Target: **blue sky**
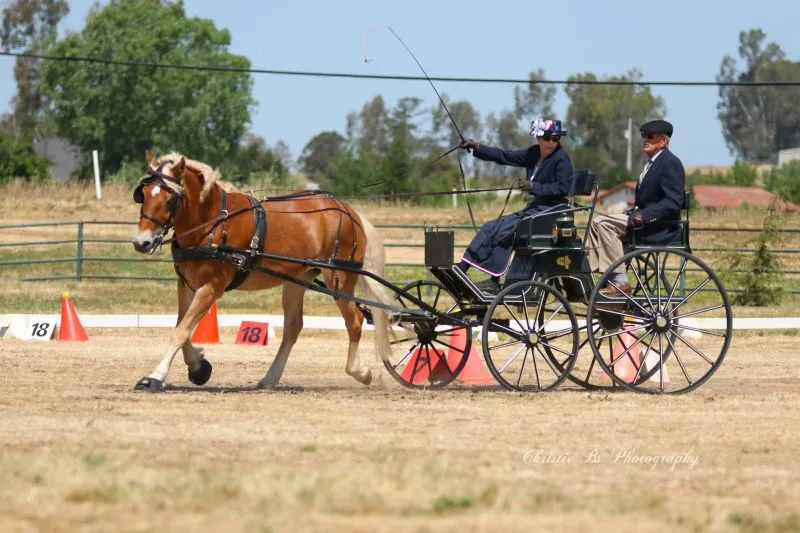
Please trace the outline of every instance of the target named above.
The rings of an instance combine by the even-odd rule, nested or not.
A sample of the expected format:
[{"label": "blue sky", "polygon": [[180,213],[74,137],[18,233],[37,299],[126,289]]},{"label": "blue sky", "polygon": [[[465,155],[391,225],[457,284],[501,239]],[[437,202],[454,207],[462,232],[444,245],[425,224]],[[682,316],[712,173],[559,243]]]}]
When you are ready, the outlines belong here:
[{"label": "blue sky", "polygon": [[[472,0],[383,2],[375,0],[305,1],[244,0],[186,0],[187,15],[213,19],[217,27],[226,27],[232,32],[232,52],[249,57],[254,68],[382,74],[420,75],[418,68],[399,42],[384,28],[368,34],[366,52],[372,62],[364,63],[364,37],[369,30],[391,25],[405,41],[431,76],[526,78],[529,72],[542,67],[549,79],[563,79],[577,72],[594,72],[599,75],[621,74],[636,66],[648,80],[714,80],[724,54],[737,55],[739,31],[759,27],[794,60],[800,60],[800,34],[796,27],[800,12],[798,0],[727,1],[677,0],[660,3],[623,0],[606,2],[579,0],[556,2],[507,1],[479,2]],[[427,82],[332,79],[255,75],[254,97],[258,101],[251,130],[271,143],[284,139],[295,158],[314,133],[332,129],[344,133],[347,113],[358,109],[376,94],[382,94],[391,106],[402,96],[420,96],[431,107],[437,99]],[[730,164],[733,160],[723,140],[716,114],[717,88],[655,87],[654,92],[665,99],[668,119],[676,126],[671,148],[688,166]],[[438,89],[456,99],[468,98],[483,116],[513,105],[513,84],[436,83]],[[70,0],[71,13],[62,24],[62,30],[80,31],[93,0]],[[6,108],[15,91],[12,58],[0,58],[0,68],[6,71],[0,82],[0,109]],[[560,87],[555,112],[564,118],[568,101]]]}]

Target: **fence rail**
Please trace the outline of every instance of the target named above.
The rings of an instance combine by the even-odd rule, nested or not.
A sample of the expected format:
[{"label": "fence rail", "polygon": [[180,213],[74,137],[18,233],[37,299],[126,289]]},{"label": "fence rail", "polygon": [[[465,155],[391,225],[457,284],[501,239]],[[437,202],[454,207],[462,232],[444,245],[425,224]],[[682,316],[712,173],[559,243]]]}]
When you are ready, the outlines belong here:
[{"label": "fence rail", "polygon": [[[135,255],[120,257],[87,256],[84,248],[88,244],[129,244],[131,239],[114,238],[86,237],[85,230],[92,226],[126,226],[133,227],[136,223],[116,221],[56,221],[7,224],[0,225],[0,230],[43,228],[54,228],[75,226],[75,238],[55,239],[44,239],[39,236],[36,240],[24,241],[0,242],[0,267],[4,279],[16,279],[20,281],[49,281],[70,279],[75,281],[94,280],[130,280],[173,281],[175,276],[153,276],[117,273],[107,274],[92,274],[85,271],[86,263],[139,263],[143,264],[172,263],[171,259],[152,258]],[[75,245],[74,255],[63,257],[12,259],[2,258],[3,250],[36,247],[48,247]],[[31,276],[11,277],[8,271],[15,268],[46,264],[60,265],[67,264],[75,264],[74,273]],[[753,253],[759,249],[750,247],[705,247],[692,247],[693,253]],[[691,227],[692,233],[705,232],[728,233],[758,233],[762,228]],[[436,226],[429,224],[375,224],[380,229],[410,229],[422,231]],[[388,248],[424,249],[423,242],[408,242],[388,242],[383,244]],[[417,268],[421,270],[420,277],[426,276],[423,263],[405,262],[387,262],[386,267]],[[800,254],[800,248],[773,248],[771,252],[785,255]],[[438,229],[473,230],[472,225],[439,225]],[[794,236],[800,234],[800,228],[784,228],[777,230],[779,233]],[[783,274],[790,276],[800,274],[800,269],[792,268],[781,269]],[[800,294],[800,288],[791,288],[786,291],[791,294]],[[456,248],[465,249],[469,243],[456,243]],[[747,269],[728,270],[734,273],[747,273]],[[742,289],[730,287],[729,292],[738,292]]]}]

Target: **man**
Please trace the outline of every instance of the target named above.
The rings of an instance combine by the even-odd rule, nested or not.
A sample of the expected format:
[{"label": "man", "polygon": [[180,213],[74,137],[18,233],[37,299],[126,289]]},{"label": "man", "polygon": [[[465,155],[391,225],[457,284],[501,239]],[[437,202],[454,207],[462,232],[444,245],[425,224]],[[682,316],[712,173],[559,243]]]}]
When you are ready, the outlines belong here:
[{"label": "man", "polygon": [[[680,211],[683,205],[685,181],[685,173],[681,160],[668,149],[673,131],[673,125],[663,119],[646,122],[640,129],[644,152],[648,158],[636,188],[634,207],[628,214],[610,215],[596,215],[591,222],[588,239],[589,261],[592,271],[603,273],[624,254],[622,239],[627,235],[628,228],[634,228],[645,244],[657,245],[668,241],[679,229]],[[625,265],[621,265],[610,280],[620,291],[630,294],[632,289],[625,271]],[[601,289],[601,293],[610,296],[619,295],[618,290],[610,285]]]},{"label": "man", "polygon": [[560,138],[567,133],[559,120],[538,119],[532,122],[530,134],[538,143],[524,149],[509,151],[486,145],[470,139],[461,144],[462,148],[471,149],[474,157],[499,164],[526,168],[526,179],[519,181],[519,187],[533,196],[524,209],[488,222],[482,226],[470,244],[458,266],[465,273],[471,265],[492,276],[476,285],[487,294],[496,294],[500,291],[499,278],[507,269],[512,251],[512,238],[517,222],[523,218],[557,205],[565,203],[571,184],[573,169],[571,160],[560,144]]}]

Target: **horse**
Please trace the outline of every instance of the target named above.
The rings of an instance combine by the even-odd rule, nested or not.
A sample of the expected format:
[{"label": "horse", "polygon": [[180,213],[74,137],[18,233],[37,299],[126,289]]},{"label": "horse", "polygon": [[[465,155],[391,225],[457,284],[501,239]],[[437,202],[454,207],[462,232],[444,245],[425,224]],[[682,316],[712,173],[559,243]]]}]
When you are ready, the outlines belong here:
[{"label": "horse", "polygon": [[[392,306],[393,296],[387,288],[371,277],[347,271],[273,259],[244,254],[224,254],[222,250],[239,249],[301,259],[309,259],[354,265],[382,279],[385,265],[384,245],[374,226],[352,207],[328,194],[316,194],[311,191],[258,200],[237,190],[207,164],[189,159],[177,152],[155,157],[147,151],[147,172],[134,192],[134,200],[141,205],[138,227],[132,239],[134,250],[151,255],[164,243],[169,230],[173,229],[172,248],[177,276],[178,316],[166,354],[151,374],[137,382],[135,390],[162,392],[174,357],[181,349],[190,381],[197,386],[204,385],[211,378],[212,368],[202,349],[192,346],[190,335],[213,304],[228,290],[258,291],[283,285],[282,302],[284,316],[283,335],[277,355],[263,378],[258,381],[256,388],[274,387],[279,383],[291,351],[303,327],[303,298],[307,286],[287,281],[287,277],[310,284],[322,273],[326,287],[336,289],[341,294],[354,296],[356,287],[374,301]],[[368,386],[373,378],[370,368],[362,363],[358,353],[365,313],[352,301],[338,297],[336,303],[345,323],[349,339],[345,372],[361,383]],[[390,337],[391,333],[390,314],[374,307],[371,312],[375,329],[375,349],[379,362],[386,360],[391,352]],[[258,267],[266,268],[276,274],[259,271]]]}]

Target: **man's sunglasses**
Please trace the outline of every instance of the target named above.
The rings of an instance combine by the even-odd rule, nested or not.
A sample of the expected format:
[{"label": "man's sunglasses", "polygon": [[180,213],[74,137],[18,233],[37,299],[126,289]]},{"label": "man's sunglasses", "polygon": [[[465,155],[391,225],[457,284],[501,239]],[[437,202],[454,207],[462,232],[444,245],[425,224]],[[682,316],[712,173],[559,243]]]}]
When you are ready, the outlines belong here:
[{"label": "man's sunglasses", "polygon": [[560,139],[560,137],[556,136],[543,136],[539,138],[546,141],[551,141],[558,142]]},{"label": "man's sunglasses", "polygon": [[662,135],[660,134],[656,134],[640,132],[641,138],[644,139],[650,140],[654,140],[660,137]]}]

